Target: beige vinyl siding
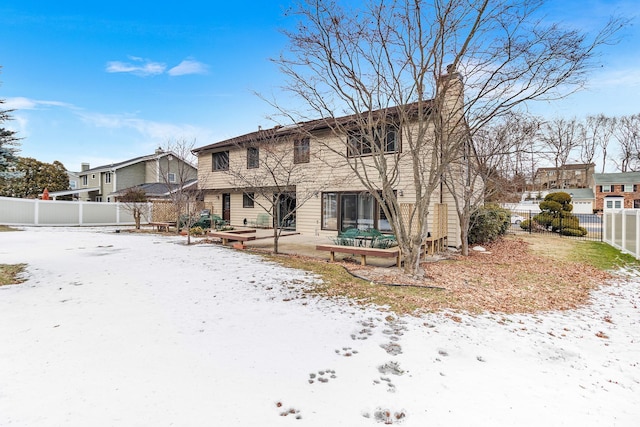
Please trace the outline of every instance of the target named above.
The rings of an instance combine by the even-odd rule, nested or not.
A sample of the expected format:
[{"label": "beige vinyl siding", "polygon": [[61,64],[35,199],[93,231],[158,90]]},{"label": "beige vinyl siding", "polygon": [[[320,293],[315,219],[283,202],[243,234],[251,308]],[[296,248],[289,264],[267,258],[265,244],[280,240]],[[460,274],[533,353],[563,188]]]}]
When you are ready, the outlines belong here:
[{"label": "beige vinyl siding", "polygon": [[[310,162],[297,165],[307,177],[313,177],[312,182],[295,183],[298,200],[317,191],[318,197],[313,195],[299,207],[296,216],[296,231],[304,234],[320,236],[335,236],[338,231],[321,229],[322,202],[321,193],[326,192],[357,192],[364,191],[364,187],[347,162],[362,162],[369,165],[370,176],[374,177],[378,174],[373,167],[373,157],[345,159],[347,147],[342,140],[327,131],[313,136],[310,140]],[[249,223],[263,210],[256,205],[253,209],[242,208],[242,192],[237,190],[238,184],[234,184],[228,172],[222,171],[212,171],[212,151],[200,153],[198,160],[198,177],[201,188],[210,189],[205,195],[205,202],[214,205],[214,212],[221,214],[221,201],[216,195],[233,190],[231,200],[231,223],[240,226],[245,217]],[[415,203],[416,195],[413,177],[412,157],[404,135],[401,138],[401,152],[397,154],[388,154],[390,166],[397,155],[399,177],[394,187],[398,192],[399,203]],[[458,246],[460,242],[459,235],[459,226],[454,201],[450,194],[444,193],[441,200],[448,204],[449,244]],[[246,148],[230,147],[218,151],[229,151],[230,169],[238,168],[246,172]],[[293,141],[282,141],[280,148],[289,151],[293,162]],[[434,190],[430,203],[440,203],[440,191],[439,187]],[[428,147],[423,155],[428,158],[432,152]],[[430,227],[434,218],[431,214],[428,219]],[[261,163],[265,157],[261,151],[260,156]],[[327,147],[333,147],[338,153]]]}]

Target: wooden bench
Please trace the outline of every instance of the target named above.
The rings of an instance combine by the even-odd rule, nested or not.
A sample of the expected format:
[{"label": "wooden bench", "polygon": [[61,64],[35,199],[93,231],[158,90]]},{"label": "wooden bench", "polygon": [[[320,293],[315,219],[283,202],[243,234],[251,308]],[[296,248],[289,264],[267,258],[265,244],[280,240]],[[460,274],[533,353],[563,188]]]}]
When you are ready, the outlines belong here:
[{"label": "wooden bench", "polygon": [[170,222],[149,222],[148,225],[155,227],[158,232],[164,231],[169,232],[169,227],[174,224]]},{"label": "wooden bench", "polygon": [[207,236],[219,238],[222,240],[222,244],[225,245],[230,241],[238,241],[242,242],[251,240],[255,240],[256,238],[255,234],[232,232],[209,232]]},{"label": "wooden bench", "polygon": [[321,251],[330,251],[330,261],[335,262],[335,253],[337,252],[357,255],[361,255],[361,265],[366,265],[366,256],[390,258],[396,258],[396,263],[397,267],[401,267],[401,255],[399,247],[394,247],[386,249],[370,248],[350,246],[340,245],[316,245],[316,250]]}]

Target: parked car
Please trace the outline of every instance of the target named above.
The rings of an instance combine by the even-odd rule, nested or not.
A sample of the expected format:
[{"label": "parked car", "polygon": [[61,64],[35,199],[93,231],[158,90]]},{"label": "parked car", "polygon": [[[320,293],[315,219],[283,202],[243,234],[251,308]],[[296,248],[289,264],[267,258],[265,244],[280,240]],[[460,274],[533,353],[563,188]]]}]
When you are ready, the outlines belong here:
[{"label": "parked car", "polygon": [[520,215],[516,214],[511,214],[511,224],[520,225],[520,223],[526,220],[526,218]]}]

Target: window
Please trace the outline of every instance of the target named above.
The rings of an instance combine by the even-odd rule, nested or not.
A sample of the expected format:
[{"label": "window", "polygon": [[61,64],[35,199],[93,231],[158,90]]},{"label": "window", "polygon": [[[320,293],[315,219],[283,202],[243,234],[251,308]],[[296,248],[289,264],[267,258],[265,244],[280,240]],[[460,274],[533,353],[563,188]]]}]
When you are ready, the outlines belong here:
[{"label": "window", "polygon": [[640,209],[640,199],[636,199],[633,201],[634,209]]},{"label": "window", "polygon": [[168,181],[170,183],[175,183],[176,181],[176,174],[174,173],[168,173],[168,177],[167,175]]},{"label": "window", "polygon": [[95,201],[98,202],[102,202],[102,196],[96,196]]},{"label": "window", "polygon": [[212,171],[223,171],[229,169],[229,154],[228,150],[223,152],[213,153],[212,156]]},{"label": "window", "polygon": [[77,187],[77,182],[75,180],[71,180],[69,183],[69,186],[71,190],[75,190]]},{"label": "window", "polygon": [[348,228],[357,228],[361,229],[376,228],[382,231],[391,231],[391,227],[381,207],[372,195],[366,192],[356,193],[337,193],[322,193],[322,214],[321,225],[323,230],[344,230]]},{"label": "window", "polygon": [[96,175],[94,174],[92,174],[91,178],[92,180],[96,178]]},{"label": "window", "polygon": [[612,190],[612,186],[610,185],[602,185],[602,191],[603,193],[607,192],[611,192]]},{"label": "window", "polygon": [[105,173],[105,183],[111,183],[111,174],[112,173],[109,172]]},{"label": "window", "polygon": [[630,184],[627,184],[623,185],[623,192],[634,192],[634,185]]},{"label": "window", "polygon": [[391,153],[399,151],[399,145],[397,139],[398,132],[396,128],[390,127],[381,127],[363,135],[360,131],[352,132],[348,135],[348,156],[353,157],[369,154],[373,152],[378,152]]},{"label": "window", "polygon": [[338,214],[337,210],[338,204],[338,193],[323,193],[322,198],[322,228],[329,230],[337,230],[337,224]]},{"label": "window", "polygon": [[248,193],[243,193],[243,208],[254,208],[254,195],[253,191]]},{"label": "window", "polygon": [[621,201],[619,200],[615,200],[614,203],[614,205],[616,209],[620,209],[621,207]]},{"label": "window", "polygon": [[309,163],[310,159],[310,147],[309,138],[305,138],[303,139],[294,141],[294,164],[305,163]]},{"label": "window", "polygon": [[82,185],[86,186],[87,184],[88,186],[88,177],[89,176],[86,175],[82,176]]},{"label": "window", "polygon": [[258,168],[259,166],[259,149],[255,147],[250,147],[248,148],[247,149],[247,169]]}]

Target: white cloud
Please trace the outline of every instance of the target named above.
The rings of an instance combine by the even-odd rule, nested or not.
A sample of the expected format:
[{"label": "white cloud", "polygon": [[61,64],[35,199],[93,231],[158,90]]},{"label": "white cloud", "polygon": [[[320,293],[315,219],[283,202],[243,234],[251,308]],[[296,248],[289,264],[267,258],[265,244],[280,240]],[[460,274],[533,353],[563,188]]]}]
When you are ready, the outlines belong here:
[{"label": "white cloud", "polygon": [[166,73],[172,76],[178,76],[194,74],[206,74],[208,70],[208,65],[192,59],[186,59],[181,62],[167,71],[167,65],[160,62],[156,62],[136,56],[128,56],[130,62],[116,61],[108,61],[105,70],[109,73],[128,73],[140,76],[147,76],[158,75]]},{"label": "white cloud", "polygon": [[168,74],[172,76],[176,76],[192,74],[206,74],[208,70],[208,66],[207,65],[192,59],[185,59],[178,65],[168,70]]},{"label": "white cloud", "polygon": [[12,98],[7,98],[3,107],[7,109],[22,110],[33,110],[39,107],[53,106],[69,108],[71,109],[76,108],[71,104],[57,101],[39,100],[32,99],[23,97],[16,97]]},{"label": "white cloud", "polygon": [[123,115],[95,113],[77,112],[78,116],[84,121],[94,126],[113,129],[132,129],[147,138],[149,138],[159,143],[163,143],[172,138],[191,138],[208,136],[211,131],[190,125],[166,123],[151,121]]},{"label": "white cloud", "polygon": [[129,56],[129,59],[134,62],[111,61],[107,62],[106,71],[110,73],[129,73],[140,76],[146,76],[163,74],[166,69],[166,65],[163,63],[155,62],[135,56]]}]

